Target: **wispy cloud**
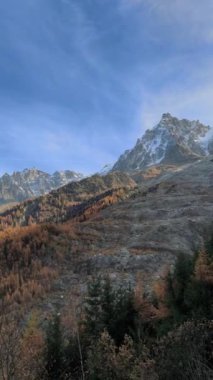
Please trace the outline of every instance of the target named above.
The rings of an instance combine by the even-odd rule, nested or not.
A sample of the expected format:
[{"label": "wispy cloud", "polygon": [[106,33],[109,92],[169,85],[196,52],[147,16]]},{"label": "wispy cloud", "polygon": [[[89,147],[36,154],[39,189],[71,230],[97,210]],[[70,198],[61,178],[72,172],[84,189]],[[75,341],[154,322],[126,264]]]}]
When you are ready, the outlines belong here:
[{"label": "wispy cloud", "polygon": [[[143,88],[141,94],[141,104],[138,116],[138,124],[140,124],[140,135],[147,129],[157,124],[162,114],[162,113],[169,112],[178,117],[191,119],[198,119],[202,122],[213,126],[213,115],[212,111],[213,97],[213,66],[209,60],[205,60],[200,66],[189,64],[186,72],[188,76],[185,81],[183,80],[167,80],[154,90],[146,84]],[[181,71],[180,67],[181,61],[178,63],[174,61],[172,66],[169,60],[164,66],[155,67],[156,71],[153,75],[156,77],[156,72],[160,74],[161,70],[166,70],[166,66],[168,65],[168,71],[172,67],[173,73],[172,77],[173,79],[178,72],[181,78]]]},{"label": "wispy cloud", "polygon": [[186,38],[184,39],[193,38],[197,38],[206,42],[211,43],[213,42],[213,4],[212,0],[206,0],[202,1],[198,0],[150,0],[120,0],[126,8],[131,7],[135,7],[140,5],[143,9],[147,9],[151,12],[153,16],[157,16],[159,22],[176,28],[179,27],[179,36]]},{"label": "wispy cloud", "polygon": [[176,116],[180,118],[187,118],[191,120],[198,119],[202,122],[207,124],[212,125],[212,113],[209,111],[213,102],[213,89],[212,84],[204,84],[206,85],[195,87],[192,92],[191,88],[183,90],[175,88],[165,89],[160,91],[154,95],[148,92],[149,91],[145,92],[144,97],[146,99],[141,106],[141,113],[140,117],[141,123],[141,133],[143,133],[146,129],[156,125],[159,120],[161,115],[165,112],[169,112]]},{"label": "wispy cloud", "polygon": [[138,124],[140,124],[140,135],[147,128],[151,127],[158,122],[160,117],[163,112],[170,112],[180,117],[196,118],[209,124],[213,124],[213,114],[211,105],[213,101],[213,4],[212,0],[205,0],[201,2],[198,0],[121,0],[120,4],[122,5],[121,11],[128,14],[131,9],[131,15],[137,11],[137,16],[139,20],[144,21],[145,14],[149,23],[148,28],[149,33],[148,38],[151,45],[156,44],[158,47],[159,56],[155,55],[153,61],[150,60],[147,65],[142,64],[144,71],[144,78],[139,80],[141,87],[140,95],[141,103],[138,113]]},{"label": "wispy cloud", "polygon": [[101,165],[115,160],[122,151],[134,144],[137,137],[160,118],[161,113],[168,111],[182,117],[199,118],[210,124],[213,119],[212,102],[213,74],[212,70],[213,64],[213,5],[212,0],[128,0],[53,0],[49,1],[37,0],[23,1],[9,0],[0,4],[0,55],[0,126],[1,130],[0,159],[9,170],[26,166],[37,166],[50,171],[64,167],[88,172],[97,170]]}]

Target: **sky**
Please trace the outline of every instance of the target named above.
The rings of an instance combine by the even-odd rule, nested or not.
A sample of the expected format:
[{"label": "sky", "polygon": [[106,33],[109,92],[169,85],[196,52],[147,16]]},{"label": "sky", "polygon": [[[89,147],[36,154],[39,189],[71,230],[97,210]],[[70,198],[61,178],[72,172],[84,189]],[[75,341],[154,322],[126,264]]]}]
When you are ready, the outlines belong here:
[{"label": "sky", "polygon": [[1,0],[0,8],[0,174],[35,167],[51,173],[56,170],[69,169],[89,174],[100,170],[105,164],[115,162],[124,150],[133,147],[136,141],[145,131],[158,123],[163,113],[168,112],[177,117],[199,120],[206,124],[213,125],[213,0],[18,0]]}]

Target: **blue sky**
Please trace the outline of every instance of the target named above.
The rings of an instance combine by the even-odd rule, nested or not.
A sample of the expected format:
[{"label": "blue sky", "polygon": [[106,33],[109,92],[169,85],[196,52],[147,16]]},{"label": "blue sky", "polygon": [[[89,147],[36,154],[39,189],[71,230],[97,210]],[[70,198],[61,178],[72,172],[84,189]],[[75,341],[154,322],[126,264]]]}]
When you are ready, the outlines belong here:
[{"label": "blue sky", "polygon": [[163,112],[170,112],[176,116],[199,120],[213,126],[213,0],[31,0],[5,0],[0,2],[0,167],[0,173],[23,169],[27,167],[36,167],[51,172],[62,169],[71,169],[87,173],[97,171],[106,163],[114,162],[125,149],[132,147],[145,130],[158,122]]}]

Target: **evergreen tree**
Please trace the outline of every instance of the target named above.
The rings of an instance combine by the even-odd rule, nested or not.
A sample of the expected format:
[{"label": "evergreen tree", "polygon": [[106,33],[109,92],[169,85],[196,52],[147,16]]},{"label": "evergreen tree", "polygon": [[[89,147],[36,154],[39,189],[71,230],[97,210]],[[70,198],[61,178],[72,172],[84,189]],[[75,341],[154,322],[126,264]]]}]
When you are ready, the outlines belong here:
[{"label": "evergreen tree", "polygon": [[174,272],[169,274],[168,279],[168,305],[170,308],[174,322],[180,322],[185,320],[188,318],[207,318],[211,319],[213,315],[213,301],[212,303],[213,295],[213,265],[212,258],[206,251],[201,251],[200,253],[195,254],[193,258],[187,255],[180,255],[177,260],[175,265]]},{"label": "evergreen tree", "polygon": [[176,321],[180,321],[182,318],[188,314],[189,310],[187,303],[185,301],[185,293],[190,283],[194,265],[193,258],[188,255],[180,254],[177,259],[174,269],[174,272],[169,274],[168,279],[168,306],[172,309],[173,316]]},{"label": "evergreen tree", "polygon": [[102,288],[101,279],[100,277],[97,278],[92,280],[88,285],[88,294],[86,298],[85,309],[84,307],[85,317],[85,322],[84,320],[85,327],[85,331],[88,336],[88,337],[92,337],[94,338],[98,336],[103,327],[102,322],[100,317],[101,313],[101,292]]},{"label": "evergreen tree", "polygon": [[113,330],[113,324],[115,317],[116,309],[115,311],[116,301],[116,291],[113,289],[109,276],[108,276],[104,278],[104,280],[102,288],[100,302],[101,300],[101,325],[110,333],[108,334],[112,334]]},{"label": "evergreen tree", "polygon": [[45,378],[49,380],[57,380],[62,379],[63,354],[63,342],[61,329],[60,318],[59,314],[56,314],[49,322],[47,330],[46,339],[46,373]]},{"label": "evergreen tree", "polygon": [[137,313],[134,307],[133,293],[131,289],[119,288],[113,287],[110,281],[109,277],[105,277],[102,281],[100,277],[89,284],[88,291],[88,295],[86,299],[85,312],[85,331],[89,339],[91,338],[97,338],[104,329],[108,332],[118,345],[121,344],[126,334],[132,335],[135,325],[135,320],[137,317]]},{"label": "evergreen tree", "polygon": [[116,292],[115,297],[115,302],[114,317],[112,325],[111,336],[115,341],[117,345],[120,345],[123,341],[125,335],[135,336],[136,322],[138,318],[138,314],[135,308],[134,303],[134,296],[132,290],[121,287],[114,292]]}]

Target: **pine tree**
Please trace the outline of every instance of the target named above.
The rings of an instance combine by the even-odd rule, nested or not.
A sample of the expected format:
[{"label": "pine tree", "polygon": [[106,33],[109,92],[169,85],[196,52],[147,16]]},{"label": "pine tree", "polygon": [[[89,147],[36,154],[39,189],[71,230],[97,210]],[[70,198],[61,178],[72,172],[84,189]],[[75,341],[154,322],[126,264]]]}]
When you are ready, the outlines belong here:
[{"label": "pine tree", "polygon": [[60,316],[61,315],[57,314],[49,321],[48,329],[47,327],[46,344],[46,379],[51,380],[58,380],[62,378],[63,352],[63,344],[61,328],[60,320]]},{"label": "pine tree", "polygon": [[190,283],[193,272],[193,260],[189,255],[180,254],[177,259],[176,264],[175,262],[174,272],[168,275],[168,305],[172,311],[174,319],[178,321],[188,314],[189,311],[187,303],[185,301],[185,293]]},{"label": "pine tree", "polygon": [[129,336],[135,335],[136,321],[138,317],[138,314],[134,306],[134,295],[131,289],[128,289],[120,287],[120,288],[116,290],[115,300],[114,319],[113,324],[112,337],[115,341],[117,345],[121,344],[126,334],[131,335]]},{"label": "pine tree", "polygon": [[86,335],[88,335],[88,337],[92,337],[94,338],[98,336],[103,327],[102,322],[100,317],[101,313],[101,292],[102,288],[101,279],[99,276],[98,278],[94,279],[89,283],[88,288],[88,294],[87,296],[84,310],[85,314],[85,323],[84,321]]},{"label": "pine tree", "polygon": [[113,289],[109,276],[105,277],[102,289],[101,296],[101,317],[102,321],[101,323],[107,331],[112,335],[113,323],[115,316],[115,311],[116,295],[116,291]]}]

